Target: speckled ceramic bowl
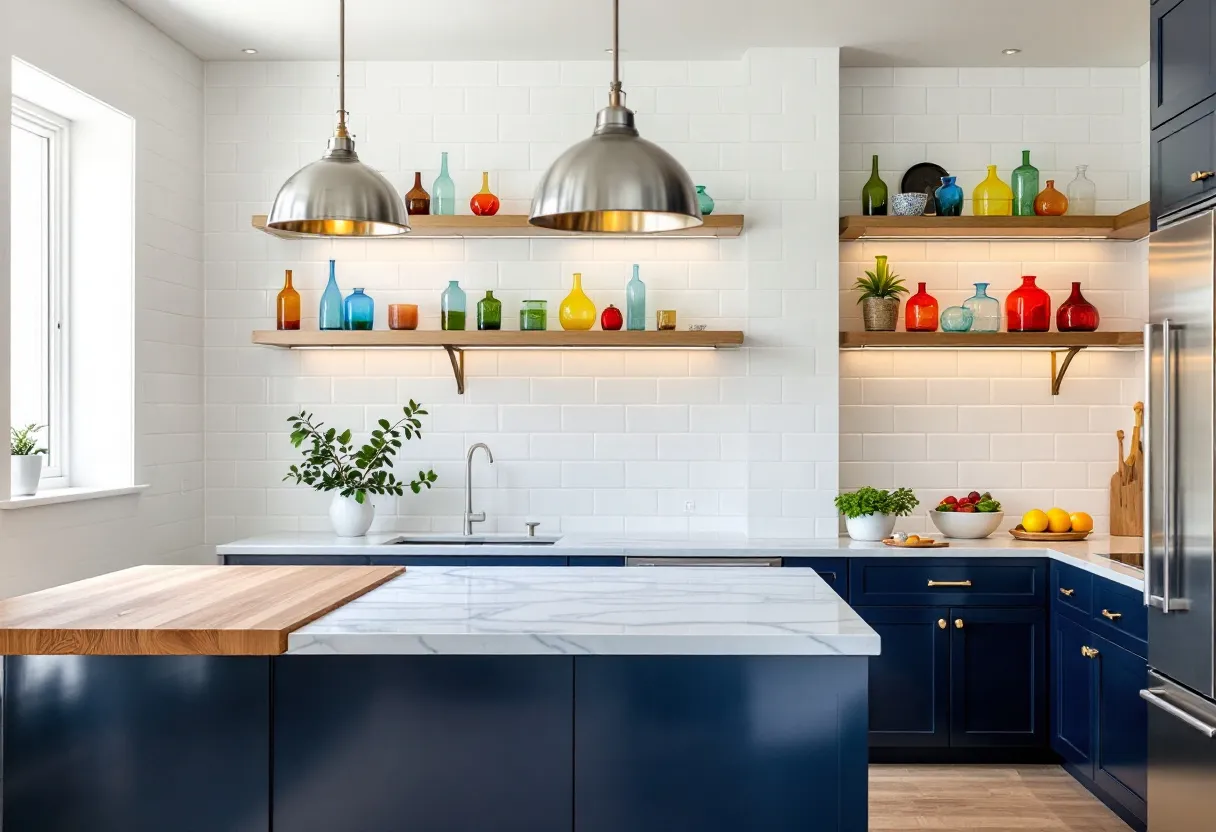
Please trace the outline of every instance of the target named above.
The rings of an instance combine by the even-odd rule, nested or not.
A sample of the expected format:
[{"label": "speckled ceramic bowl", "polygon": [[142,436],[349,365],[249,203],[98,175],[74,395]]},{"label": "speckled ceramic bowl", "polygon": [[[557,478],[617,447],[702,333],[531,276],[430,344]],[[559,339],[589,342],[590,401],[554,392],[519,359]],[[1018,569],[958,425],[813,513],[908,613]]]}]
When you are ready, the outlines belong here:
[{"label": "speckled ceramic bowl", "polygon": [[894,195],[891,199],[893,213],[897,216],[919,216],[923,214],[927,206],[928,195],[924,193],[900,193]]}]

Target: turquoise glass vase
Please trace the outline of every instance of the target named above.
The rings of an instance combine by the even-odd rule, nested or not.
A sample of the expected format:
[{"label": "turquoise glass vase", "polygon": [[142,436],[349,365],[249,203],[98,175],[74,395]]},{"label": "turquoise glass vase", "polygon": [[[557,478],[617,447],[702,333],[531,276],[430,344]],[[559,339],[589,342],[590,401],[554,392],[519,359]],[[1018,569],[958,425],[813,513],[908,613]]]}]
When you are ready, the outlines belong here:
[{"label": "turquoise glass vase", "polygon": [[947,217],[957,217],[962,215],[964,200],[964,190],[956,184],[956,176],[946,176],[941,179],[942,185],[936,189],[934,196],[936,205],[936,212],[938,216]]},{"label": "turquoise glass vase", "polygon": [[335,260],[330,259],[329,264],[329,279],[320,301],[318,319],[319,317],[319,330],[340,330],[344,328],[343,299],[336,280]]},{"label": "turquoise glass vase", "polygon": [[441,298],[441,329],[447,331],[463,331],[466,327],[466,319],[467,301],[465,292],[460,288],[457,281],[453,280],[443,292]]},{"label": "turquoise glass vase", "polygon": [[1030,150],[1022,150],[1022,164],[1012,172],[1011,185],[1013,192],[1013,216],[1035,216],[1035,201],[1040,191],[1040,172],[1030,163]]},{"label": "turquoise glass vase", "polygon": [[632,278],[626,285],[626,329],[633,331],[643,331],[646,327],[646,292],[645,285],[639,278],[639,266],[634,263]]},{"label": "turquoise glass vase", "polygon": [[431,214],[436,215],[455,215],[455,185],[448,171],[448,152],[441,152],[441,172],[434,182],[431,193]]},{"label": "turquoise glass vase", "polygon": [[708,194],[704,185],[696,185],[696,191],[698,204],[702,214],[706,216],[711,215],[714,209],[715,203],[712,197]]},{"label": "turquoise glass vase", "polygon": [[374,301],[370,296],[366,295],[363,288],[355,288],[352,294],[345,299],[344,303],[343,328],[347,330],[372,330],[374,319]]},{"label": "turquoise glass vase", "polygon": [[940,318],[941,328],[944,332],[958,332],[962,333],[969,332],[974,321],[974,316],[971,310],[962,306],[952,306],[943,311]]},{"label": "turquoise glass vase", "polygon": [[1000,302],[985,293],[989,283],[975,283],[976,295],[964,301],[963,306],[972,312],[973,321],[969,331],[974,332],[994,333],[1000,331],[1002,313]]}]

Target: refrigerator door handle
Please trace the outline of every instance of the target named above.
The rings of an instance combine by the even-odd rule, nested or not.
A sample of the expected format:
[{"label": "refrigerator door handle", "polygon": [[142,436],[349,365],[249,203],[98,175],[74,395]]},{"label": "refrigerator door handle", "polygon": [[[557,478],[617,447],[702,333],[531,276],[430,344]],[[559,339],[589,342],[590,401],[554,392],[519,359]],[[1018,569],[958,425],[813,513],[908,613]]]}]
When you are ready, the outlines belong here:
[{"label": "refrigerator door handle", "polygon": [[1170,613],[1171,573],[1171,545],[1173,500],[1172,487],[1174,447],[1172,433],[1173,412],[1172,393],[1173,358],[1171,321],[1167,318],[1162,321],[1162,405],[1161,409],[1162,463],[1162,521],[1163,555],[1161,609],[1163,613]]},{"label": "refrigerator door handle", "polygon": [[[1151,458],[1152,450],[1151,435],[1152,371],[1152,349],[1153,337],[1158,325],[1148,322],[1144,327],[1144,347],[1145,365],[1144,369],[1145,389],[1143,400],[1146,404],[1143,413],[1143,460],[1144,470],[1151,477]],[[1152,512],[1151,499],[1152,491],[1151,483],[1143,491],[1144,574],[1144,606],[1149,607],[1162,607],[1162,598],[1152,594]]]},{"label": "refrigerator door handle", "polygon": [[1140,689],[1139,696],[1148,703],[1174,717],[1203,734],[1210,739],[1216,737],[1216,727],[1207,723],[1168,701],[1164,696],[1165,688]]}]

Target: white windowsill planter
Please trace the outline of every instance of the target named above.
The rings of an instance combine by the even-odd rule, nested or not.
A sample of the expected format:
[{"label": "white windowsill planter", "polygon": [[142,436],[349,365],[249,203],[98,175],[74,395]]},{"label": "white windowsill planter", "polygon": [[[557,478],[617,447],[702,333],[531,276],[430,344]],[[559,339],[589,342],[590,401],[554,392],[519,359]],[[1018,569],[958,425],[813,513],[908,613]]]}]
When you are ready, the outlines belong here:
[{"label": "white windowsill planter", "polygon": [[329,516],[336,535],[345,538],[361,537],[366,535],[374,519],[375,509],[369,495],[361,505],[353,496],[344,497],[339,493],[335,493],[329,508]]},{"label": "white windowsill planter", "polygon": [[850,537],[855,540],[862,541],[881,541],[890,537],[893,532],[897,518],[895,515],[881,514],[873,514],[850,518],[846,516],[846,527]]},{"label": "white windowsill planter", "polygon": [[11,455],[11,496],[34,496],[37,492],[42,472],[44,459],[43,454],[28,454],[24,455]]}]

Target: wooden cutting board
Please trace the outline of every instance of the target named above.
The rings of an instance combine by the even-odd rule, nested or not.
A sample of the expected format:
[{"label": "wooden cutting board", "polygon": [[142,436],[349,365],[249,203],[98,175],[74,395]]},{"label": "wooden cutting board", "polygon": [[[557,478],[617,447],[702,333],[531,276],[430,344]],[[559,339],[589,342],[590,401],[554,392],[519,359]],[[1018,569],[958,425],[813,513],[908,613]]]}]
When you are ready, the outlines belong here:
[{"label": "wooden cutting board", "polygon": [[141,566],[14,598],[0,600],[0,655],[276,655],[285,652],[289,633],[403,573],[402,567],[290,566]]}]

